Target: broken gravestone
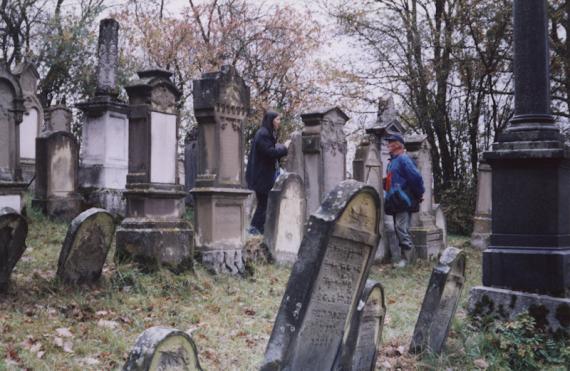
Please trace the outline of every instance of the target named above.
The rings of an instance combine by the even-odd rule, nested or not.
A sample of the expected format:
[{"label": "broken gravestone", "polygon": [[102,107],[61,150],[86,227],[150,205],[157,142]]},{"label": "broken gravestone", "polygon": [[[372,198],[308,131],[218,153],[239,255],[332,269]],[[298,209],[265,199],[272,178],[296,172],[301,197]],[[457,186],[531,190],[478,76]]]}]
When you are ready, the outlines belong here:
[{"label": "broken gravestone", "polygon": [[194,371],[201,371],[202,369],[199,363],[196,346],[190,336],[186,333],[175,329],[157,326],[145,330],[138,338],[133,348],[130,353],[127,361],[123,367],[123,371],[164,371],[169,370]]},{"label": "broken gravestone", "polygon": [[433,270],[415,328],[410,347],[410,353],[421,353],[425,351],[440,353],[443,348],[454,316],[456,311],[462,289],[464,285],[466,260],[465,253],[461,250],[454,247],[448,247],[443,252],[438,264]]},{"label": "broken gravestone", "polygon": [[28,227],[26,219],[13,209],[8,207],[0,208],[0,292],[7,291],[9,284],[10,276],[17,262],[18,262],[26,248],[25,242],[28,231]]},{"label": "broken gravestone", "polygon": [[371,187],[353,180],[342,181],[328,194],[318,210],[312,214],[305,228],[304,236],[283,297],[265,354],[261,370],[330,370],[338,364],[337,355],[345,344],[347,331],[356,312],[375,253],[379,238],[378,223],[380,208],[379,194]]},{"label": "broken gravestone", "polygon": [[357,311],[352,320],[351,328],[348,337],[347,345],[343,349],[341,361],[341,369],[345,370],[360,371],[374,371],[379,347],[381,340],[386,309],[384,297],[384,290],[382,286],[379,282],[372,280],[367,280],[364,291],[358,305]]},{"label": "broken gravestone", "polygon": [[290,173],[285,173],[279,177],[269,194],[265,226],[264,241],[270,252],[274,260],[278,263],[294,263],[297,258],[298,250],[302,240],[305,217],[305,211],[306,205],[303,182],[301,178],[298,174]]},{"label": "broken gravestone", "polygon": [[72,221],[63,244],[58,263],[57,277],[64,282],[73,284],[92,283],[96,281],[100,278],[105,261],[112,242],[115,230],[115,224],[112,214],[102,209],[92,208],[83,212]]}]

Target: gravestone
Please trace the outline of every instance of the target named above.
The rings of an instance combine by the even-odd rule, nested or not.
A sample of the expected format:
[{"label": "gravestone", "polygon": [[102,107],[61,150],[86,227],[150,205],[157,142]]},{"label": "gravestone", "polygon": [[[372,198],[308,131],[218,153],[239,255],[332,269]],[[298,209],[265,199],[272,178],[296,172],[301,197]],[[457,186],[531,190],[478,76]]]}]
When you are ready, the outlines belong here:
[{"label": "gravestone", "polygon": [[113,19],[105,19],[100,22],[98,49],[97,86],[95,96],[88,101],[76,106],[84,112],[85,120],[82,132],[81,164],[80,169],[80,189],[88,204],[94,207],[99,207],[124,216],[126,215],[126,203],[123,193],[126,187],[126,180],[129,167],[129,129],[128,108],[126,104],[118,99],[118,87],[116,81],[118,58],[118,39],[119,23]]},{"label": "gravestone", "polygon": [[42,129],[42,133],[49,132],[55,132],[60,131],[67,132],[71,132],[71,126],[73,119],[72,111],[66,106],[65,102],[60,102],[55,105],[48,107],[45,113],[45,126],[43,131]]},{"label": "gravestone", "polygon": [[298,174],[290,173],[285,173],[279,176],[269,194],[265,226],[264,241],[270,252],[274,260],[278,263],[294,263],[296,259],[303,235],[306,204],[304,192],[304,186],[301,178]]},{"label": "gravestone", "polygon": [[43,126],[44,120],[44,115],[42,105],[36,94],[38,81],[40,77],[35,67],[31,63],[24,62],[17,66],[14,73],[18,78],[21,87],[24,100],[24,111],[23,120],[19,127],[20,145],[20,161],[23,180],[28,183],[33,179],[35,172],[35,141]]},{"label": "gravestone", "polygon": [[375,253],[379,240],[378,224],[380,205],[378,193],[371,187],[353,180],[342,181],[327,195],[320,208],[312,214],[307,223],[297,260],[294,265],[279,309],[265,354],[261,370],[331,370],[338,362],[337,356],[342,346],[345,346],[346,336],[352,319],[356,312]]},{"label": "gravestone", "polygon": [[115,223],[112,215],[103,209],[92,208],[81,213],[72,221],[63,244],[58,263],[57,276],[61,281],[73,284],[94,283],[100,278],[105,261],[112,242],[115,230]]},{"label": "gravestone", "polygon": [[483,161],[481,161],[479,165],[477,189],[477,199],[474,219],[473,232],[471,238],[471,245],[478,250],[485,250],[489,245],[491,232],[492,195],[492,177],[491,168],[489,164]]},{"label": "gravestone", "polygon": [[378,354],[378,349],[380,345],[382,337],[382,333],[386,311],[383,286],[378,282],[373,280],[367,280],[366,285],[359,303],[356,314],[353,317],[347,345],[343,350],[342,356],[341,369],[356,371],[374,371]]},{"label": "gravestone", "polygon": [[192,233],[191,226],[184,218],[186,193],[180,184],[177,174],[178,116],[177,104],[180,94],[170,79],[172,73],[161,70],[138,71],[139,80],[126,87],[130,105],[129,122],[129,170],[125,194],[127,204],[126,217],[116,231],[116,260],[120,262],[132,259],[146,269],[154,269],[163,266],[177,273],[191,268],[193,256]]},{"label": "gravestone", "polygon": [[447,224],[446,217],[444,213],[443,208],[440,204],[434,204],[433,207],[433,211],[435,219],[435,223],[436,227],[442,230],[443,235],[442,239],[444,248],[448,246],[448,241]]},{"label": "gravestone", "polygon": [[324,198],[335,186],[346,178],[346,161],[347,143],[343,128],[349,118],[339,107],[314,110],[301,115],[304,125],[302,136],[302,148],[304,160],[304,176],[305,192],[307,199],[307,210],[310,214],[317,209]]},{"label": "gravestone", "polygon": [[61,220],[70,221],[80,213],[81,207],[81,198],[78,192],[78,155],[79,147],[76,139],[70,132],[61,132],[44,133],[36,139],[36,183],[34,197],[32,201],[32,206],[51,218]]},{"label": "gravestone", "polygon": [[284,167],[285,170],[290,173],[294,173],[299,175],[304,182],[304,175],[305,177],[304,168],[304,158],[302,148],[303,139],[302,138],[302,134],[300,131],[296,131],[291,134],[289,138],[290,142],[288,149],[288,153],[285,160]]},{"label": "gravestone", "polygon": [[0,60],[0,208],[5,207],[10,207],[20,212],[24,209],[23,194],[27,185],[22,179],[22,175],[20,161],[20,150],[19,127],[23,119],[23,114],[24,110],[22,90],[18,79],[13,75],[9,71],[4,60]]},{"label": "gravestone", "polygon": [[197,348],[192,339],[187,333],[171,328],[161,327],[157,326],[146,329],[138,338],[123,368],[123,371],[165,371],[169,370],[192,371],[201,371],[202,369],[199,363]]},{"label": "gravestone", "polygon": [[0,293],[7,291],[9,286],[10,278],[12,271],[26,249],[25,243],[28,231],[28,225],[26,219],[15,210],[8,207],[4,207],[0,209]]},{"label": "gravestone", "polygon": [[414,331],[410,348],[410,353],[421,353],[425,351],[440,353],[444,347],[452,321],[456,311],[460,296],[465,280],[466,257],[462,250],[452,247],[448,247],[443,252],[437,266],[433,269]]},{"label": "gravestone", "polygon": [[244,123],[249,109],[250,99],[250,91],[233,66],[223,66],[219,72],[203,74],[201,80],[195,80],[193,86],[194,110],[198,125],[198,170],[195,187],[191,192],[195,202],[194,214],[195,244],[199,251],[203,265],[212,272],[217,273],[244,274],[245,270],[243,251],[248,223],[245,202],[251,192],[245,188],[244,173]]},{"label": "gravestone", "polygon": [[[198,170],[198,142],[197,138],[198,132],[195,126],[189,133],[186,139],[184,150],[185,181],[185,188],[188,193],[195,187],[196,182],[196,178]],[[193,195],[190,192],[186,197],[186,204],[192,206],[194,205]]]}]

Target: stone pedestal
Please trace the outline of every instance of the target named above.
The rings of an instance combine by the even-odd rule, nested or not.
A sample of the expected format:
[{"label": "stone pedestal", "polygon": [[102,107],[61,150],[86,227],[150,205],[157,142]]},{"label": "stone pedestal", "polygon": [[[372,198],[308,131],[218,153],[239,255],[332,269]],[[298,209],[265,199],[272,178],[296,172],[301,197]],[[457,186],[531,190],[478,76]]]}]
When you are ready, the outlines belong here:
[{"label": "stone pedestal", "polygon": [[245,202],[251,192],[245,189],[244,178],[244,149],[243,126],[249,107],[250,94],[249,89],[233,67],[223,66],[220,72],[203,74],[201,80],[195,80],[193,94],[195,115],[198,122],[198,172],[195,183],[195,188],[191,192],[194,197],[195,243],[199,251],[203,265],[211,271],[217,273],[243,274],[245,270],[242,253],[245,242],[245,229],[247,225]]},{"label": "stone pedestal", "polygon": [[175,272],[179,272],[191,268],[192,256],[192,231],[189,224],[183,219],[185,211],[185,194],[177,176],[177,145],[178,121],[176,104],[180,94],[171,81],[171,72],[157,70],[138,72],[140,79],[126,87],[129,98],[129,169],[125,194],[127,203],[126,217],[117,230],[116,257],[118,261],[133,260],[148,269],[164,266]]},{"label": "stone pedestal", "polygon": [[117,99],[117,89],[115,81],[118,53],[117,49],[119,24],[114,19],[104,19],[100,24],[99,44],[98,51],[99,62],[97,80],[98,85],[95,97],[88,102],[82,103],[77,106],[84,112],[86,118],[82,132],[83,137],[81,155],[80,180],[81,191],[90,206],[99,207],[124,216],[126,212],[126,205],[123,195],[126,185],[126,180],[128,169],[129,137],[128,107]]},{"label": "stone pedestal", "polygon": [[479,166],[476,210],[474,220],[473,232],[471,238],[471,246],[480,250],[485,250],[489,245],[491,232],[492,195],[492,176],[490,164],[482,161]]}]

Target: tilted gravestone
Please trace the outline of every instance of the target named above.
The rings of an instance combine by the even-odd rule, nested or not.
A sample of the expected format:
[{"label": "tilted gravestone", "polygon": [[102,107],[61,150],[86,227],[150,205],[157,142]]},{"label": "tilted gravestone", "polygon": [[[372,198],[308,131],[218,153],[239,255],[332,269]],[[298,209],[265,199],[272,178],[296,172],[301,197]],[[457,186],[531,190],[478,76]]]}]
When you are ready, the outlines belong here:
[{"label": "tilted gravestone", "polygon": [[440,353],[444,346],[453,318],[455,314],[465,279],[466,256],[462,250],[452,247],[448,247],[443,252],[438,264],[433,270],[415,328],[410,347],[410,353],[420,353],[426,351]]},{"label": "tilted gravestone", "polygon": [[92,283],[96,281],[100,278],[105,261],[112,242],[115,230],[115,223],[112,215],[104,209],[92,208],[83,212],[72,221],[63,244],[58,263],[57,277],[64,282],[73,284]]},{"label": "tilted gravestone", "polygon": [[191,337],[186,333],[175,329],[156,326],[145,330],[138,338],[133,348],[130,353],[127,361],[123,367],[123,371],[164,371],[168,370],[195,371],[201,371],[202,369],[199,363],[197,349]]},{"label": "tilted gravestone", "polygon": [[367,280],[366,285],[358,306],[357,311],[352,320],[351,329],[349,333],[347,344],[342,353],[341,369],[345,370],[360,371],[374,371],[378,353],[378,349],[381,342],[383,326],[386,312],[383,287],[379,282],[372,280]]},{"label": "tilted gravestone", "polygon": [[26,219],[13,209],[8,207],[0,208],[0,292],[5,292],[8,288],[11,274],[16,264],[20,259],[26,248],[25,242],[28,231],[28,227]]},{"label": "tilted gravestone", "polygon": [[301,178],[298,174],[290,173],[284,173],[278,178],[269,194],[265,226],[264,241],[275,261],[279,263],[294,263],[297,258],[298,249],[302,241],[305,218],[306,205],[303,182]]},{"label": "tilted gravestone", "polygon": [[320,208],[312,214],[307,223],[298,256],[289,279],[265,354],[262,370],[331,370],[338,361],[337,356],[346,339],[346,334],[357,309],[374,256],[379,237],[378,226],[380,203],[378,193],[371,187],[353,180],[347,180],[342,182],[327,195]]}]

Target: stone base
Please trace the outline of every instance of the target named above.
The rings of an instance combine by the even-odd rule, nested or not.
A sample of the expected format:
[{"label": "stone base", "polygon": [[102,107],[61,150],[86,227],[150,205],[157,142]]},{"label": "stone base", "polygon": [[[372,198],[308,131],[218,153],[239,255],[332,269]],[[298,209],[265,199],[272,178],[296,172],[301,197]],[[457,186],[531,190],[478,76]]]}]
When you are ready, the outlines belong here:
[{"label": "stone base", "polygon": [[531,316],[535,318],[538,327],[543,328],[554,333],[561,332],[566,334],[570,334],[570,298],[560,298],[543,295],[533,294],[510,290],[479,286],[471,289],[468,304],[468,310],[471,316],[491,316],[500,320],[513,320],[518,315],[528,311]]},{"label": "stone base", "polygon": [[32,207],[41,211],[45,215],[52,219],[68,222],[72,220],[81,212],[82,200],[81,196],[76,195],[65,197],[56,197],[45,199],[32,199]]},{"label": "stone base", "polygon": [[410,228],[410,231],[417,254],[418,258],[426,260],[437,260],[440,253],[445,247],[443,240],[443,234],[441,229],[433,227],[434,228]]},{"label": "stone base", "polygon": [[471,238],[471,244],[473,248],[483,251],[483,250],[487,249],[490,243],[491,230],[492,226],[491,227],[492,221],[490,216],[480,215],[476,215],[474,218],[474,225],[473,232]]},{"label": "stone base", "polygon": [[222,250],[208,250],[199,252],[199,259],[202,265],[203,265],[211,272],[217,274],[228,273],[234,275],[241,275],[245,274],[245,263],[242,249],[226,249]]},{"label": "stone base", "polygon": [[[20,161],[20,165],[22,172],[22,176],[23,180],[26,184],[30,184],[30,182],[32,182],[30,186],[29,185],[29,190],[33,191],[34,190],[35,182],[35,160],[29,159],[21,159]],[[31,181],[34,180],[33,182]]]},{"label": "stone base", "polygon": [[471,236],[470,245],[475,249],[482,251],[488,248],[488,247],[490,243],[490,238],[491,234],[489,233],[476,233],[474,232]]},{"label": "stone base", "polygon": [[193,249],[192,241],[193,233],[190,224],[182,220],[174,221],[159,221],[141,218],[126,218],[119,226],[116,233],[116,250],[115,259],[119,262],[134,261],[146,269],[153,270],[164,267],[176,273],[192,269]]},{"label": "stone base", "polygon": [[102,208],[114,214],[124,217],[126,216],[126,202],[123,196],[123,190],[116,189],[94,188],[81,188],[80,191],[85,200],[86,204],[90,207]]}]

